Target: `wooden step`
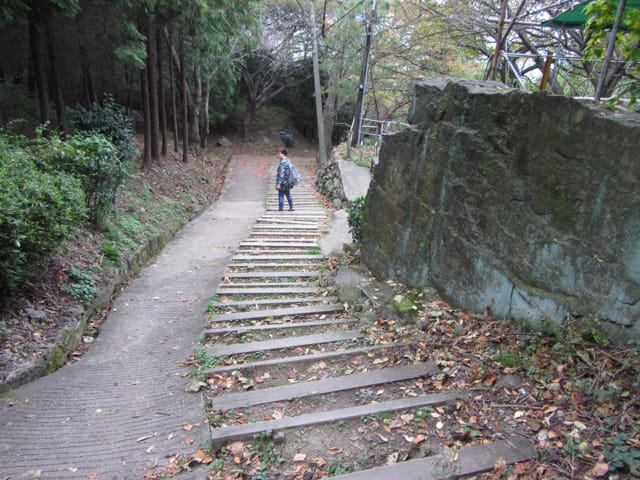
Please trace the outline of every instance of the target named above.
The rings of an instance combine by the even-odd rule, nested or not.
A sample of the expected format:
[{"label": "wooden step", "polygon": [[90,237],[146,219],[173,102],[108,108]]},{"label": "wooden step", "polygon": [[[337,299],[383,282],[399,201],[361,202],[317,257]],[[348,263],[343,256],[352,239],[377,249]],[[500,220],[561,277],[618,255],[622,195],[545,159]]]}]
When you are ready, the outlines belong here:
[{"label": "wooden step", "polygon": [[286,225],[278,224],[280,225],[263,224],[257,223],[259,224],[254,225],[252,229],[254,231],[258,230],[271,231],[275,230],[298,231],[319,230],[319,225],[315,224],[304,225],[292,224]]},{"label": "wooden step", "polygon": [[444,478],[458,478],[473,475],[491,470],[502,457],[507,464],[511,464],[526,461],[536,457],[537,453],[535,446],[522,437],[513,437],[506,440],[500,440],[485,444],[476,445],[425,458],[410,460],[394,464],[348,474],[331,477],[332,480],[387,480],[391,479],[414,480],[440,480]]},{"label": "wooden step", "polygon": [[244,392],[221,395],[211,399],[211,408],[215,410],[227,410],[255,405],[294,399],[309,396],[361,388],[433,375],[439,372],[438,368],[432,361],[404,366],[385,368],[373,371],[319,380],[303,382]]},{"label": "wooden step", "polygon": [[211,303],[209,307],[216,308],[224,308],[247,307],[263,305],[282,305],[293,304],[314,303],[323,302],[334,303],[338,300],[337,297],[331,297],[315,296],[313,297],[291,297],[276,299],[258,299],[233,301],[233,300],[222,302]]},{"label": "wooden step", "polygon": [[239,244],[242,249],[249,247],[254,248],[317,248],[318,248],[319,244],[316,240],[310,241],[297,241],[275,240],[266,240],[244,241]]},{"label": "wooden step", "polygon": [[[382,402],[372,404],[306,414],[274,420],[262,421],[214,429],[211,436],[213,449],[218,449],[229,442],[247,439],[258,433],[269,431],[275,432],[279,430],[329,423],[356,418],[368,415],[373,415],[384,412],[438,405],[460,398],[460,394],[453,392],[445,393],[426,395]],[[405,478],[392,476],[391,478]]]},{"label": "wooden step", "polygon": [[275,231],[258,231],[254,230],[249,234],[249,238],[262,238],[269,239],[273,237],[285,237],[306,238],[310,237],[313,238],[317,238],[320,236],[319,232],[292,231],[285,231],[281,230]]},{"label": "wooden step", "polygon": [[223,295],[268,295],[272,294],[289,295],[298,295],[304,293],[317,293],[317,288],[307,287],[294,288],[290,287],[276,288],[222,288],[217,289],[216,294]]},{"label": "wooden step", "polygon": [[297,363],[312,363],[323,360],[329,360],[335,358],[344,357],[368,353],[383,349],[400,348],[410,345],[409,343],[401,343],[395,344],[391,344],[370,346],[339,350],[334,350],[304,355],[300,355],[270,359],[266,360],[213,367],[202,372],[203,375],[208,376],[218,373],[240,370],[247,370],[266,367],[292,364]]},{"label": "wooden step", "polygon": [[238,321],[258,319],[271,317],[294,316],[325,313],[342,311],[344,308],[342,304],[323,304],[317,305],[285,308],[261,310],[257,310],[245,312],[237,312],[224,314],[214,315],[209,318],[209,322],[217,322]]},{"label": "wooden step", "polygon": [[313,268],[318,266],[318,264],[308,263],[232,263],[227,266],[230,268],[247,268],[251,269],[260,268]]},{"label": "wooden step", "polygon": [[214,336],[231,334],[238,335],[254,332],[262,332],[274,330],[279,330],[297,328],[305,328],[334,325],[347,324],[355,322],[355,319],[335,319],[331,320],[322,320],[302,322],[290,322],[272,323],[260,325],[237,327],[213,328],[204,330],[204,335],[209,337]]},{"label": "wooden step", "polygon": [[229,272],[224,274],[224,278],[277,278],[281,277],[286,278],[318,277],[321,273],[317,271],[285,271],[281,270],[279,271],[263,271],[241,272]]},{"label": "wooden step", "polygon": [[326,258],[322,255],[316,254],[302,254],[298,252],[296,254],[292,254],[286,255],[273,253],[268,255],[266,254],[243,254],[235,255],[231,260],[232,262],[237,260],[244,261],[250,260],[254,261],[263,260],[267,261],[280,260],[323,260]]},{"label": "wooden step", "polygon": [[266,249],[254,248],[246,246],[238,249],[238,254],[241,255],[269,255],[267,254],[277,255],[304,254],[305,250],[310,247],[301,247],[298,249],[290,249],[278,248]]},{"label": "wooden step", "polygon": [[363,334],[358,330],[348,330],[342,331],[290,337],[281,339],[218,346],[206,348],[206,354],[213,357],[220,356],[225,356],[262,351],[276,350],[316,344],[329,343],[361,338]]},{"label": "wooden step", "polygon": [[248,281],[244,283],[236,283],[232,282],[219,284],[223,287],[228,288],[237,288],[250,287],[248,288],[264,287],[268,288],[273,287],[295,287],[297,286],[304,287],[309,285],[309,282],[252,282]]},{"label": "wooden step", "polygon": [[298,226],[309,226],[313,227],[320,228],[320,223],[311,221],[303,221],[289,220],[278,218],[262,217],[257,220],[258,224],[257,226],[268,225],[275,225]]}]

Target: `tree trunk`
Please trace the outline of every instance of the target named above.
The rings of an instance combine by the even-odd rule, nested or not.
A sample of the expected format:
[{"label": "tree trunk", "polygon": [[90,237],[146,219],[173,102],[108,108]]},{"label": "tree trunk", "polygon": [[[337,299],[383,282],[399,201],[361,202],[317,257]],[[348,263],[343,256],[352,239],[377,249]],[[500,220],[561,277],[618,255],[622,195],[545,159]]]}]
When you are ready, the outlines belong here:
[{"label": "tree trunk", "polygon": [[183,33],[180,43],[180,63],[181,67],[180,74],[181,80],[182,102],[183,137],[183,162],[188,163],[189,136],[188,133],[188,101],[187,90],[186,69],[185,56],[184,35]]},{"label": "tree trunk", "polygon": [[[323,117],[325,140],[325,144],[329,151],[332,144],[332,140],[333,132],[335,127],[337,111],[336,107],[337,103],[337,99],[334,93],[328,94],[324,104]],[[322,160],[326,161],[327,159]]]},{"label": "tree trunk", "polygon": [[191,116],[190,121],[190,143],[196,145],[200,145],[200,112],[202,100],[202,86],[200,74],[200,65],[196,62],[194,70],[194,86],[195,84],[193,104],[190,112]]},{"label": "tree trunk", "polygon": [[176,81],[175,74],[176,70],[172,61],[171,61],[173,46],[173,29],[171,25],[167,28],[166,26],[164,32],[167,39],[168,54],[169,60],[170,84],[170,90],[172,109],[172,124],[174,139],[174,151],[178,153],[179,147],[179,138],[176,95],[176,89],[175,91]]},{"label": "tree trunk", "polygon": [[252,124],[255,119],[256,113],[257,111],[255,103],[248,103],[242,118],[243,133],[243,137],[245,140],[249,138],[250,129]]},{"label": "tree trunk", "polygon": [[141,83],[141,90],[143,99],[144,131],[144,141],[143,164],[144,170],[149,170],[151,163],[150,142],[151,132],[150,109],[148,86],[148,75],[145,69],[140,71]]},{"label": "tree trunk", "polygon": [[203,122],[203,126],[201,134],[201,140],[200,144],[203,151],[207,148],[208,139],[209,131],[209,107],[210,87],[208,79],[204,87],[203,109],[203,115],[204,117]]},{"label": "tree trunk", "polygon": [[158,63],[158,67],[157,71],[158,75],[158,85],[159,107],[161,134],[162,141],[161,144],[161,153],[163,157],[167,154],[167,138],[168,134],[167,127],[166,96],[164,83],[163,66],[162,58],[161,37],[160,30],[156,30],[156,51]]},{"label": "tree trunk", "polygon": [[30,45],[37,91],[39,103],[40,115],[40,121],[44,126],[49,120],[49,107],[46,89],[46,80],[41,57],[41,36],[40,32],[34,24],[30,22],[29,27],[29,35]]},{"label": "tree trunk", "polygon": [[146,68],[148,77],[148,88],[150,123],[150,150],[151,158],[155,161],[160,160],[159,125],[158,90],[157,89],[158,81],[156,69],[157,64],[155,48],[153,19],[149,19],[149,23],[147,27],[147,55],[148,55]]},{"label": "tree trunk", "polygon": [[95,84],[94,72],[86,48],[81,44],[79,48],[80,54],[80,58],[83,74],[84,96],[85,96],[86,106],[90,108],[94,103],[97,104],[99,100],[97,96],[97,90]]},{"label": "tree trunk", "polygon": [[59,129],[62,134],[63,138],[66,136],[67,130],[67,126],[65,112],[65,106],[61,88],[60,87],[57,65],[57,61],[55,41],[51,24],[48,21],[46,28],[46,32],[50,66],[51,72],[51,87],[55,102]]}]

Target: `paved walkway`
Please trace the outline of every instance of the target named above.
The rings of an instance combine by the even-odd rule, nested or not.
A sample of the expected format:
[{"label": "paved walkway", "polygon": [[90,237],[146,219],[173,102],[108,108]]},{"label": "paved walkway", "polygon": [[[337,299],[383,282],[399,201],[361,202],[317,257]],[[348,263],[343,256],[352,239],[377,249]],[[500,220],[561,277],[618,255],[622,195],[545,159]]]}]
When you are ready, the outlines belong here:
[{"label": "paved walkway", "polygon": [[245,238],[256,218],[263,212],[266,189],[272,184],[264,178],[265,165],[274,163],[276,158],[239,158],[232,159],[230,173],[222,197],[198,218],[187,225],[164,249],[152,265],[147,266],[114,303],[113,309],[94,345],[79,361],[18,389],[0,402],[0,479],[137,479],[156,465],[166,465],[169,457],[180,453],[193,454],[209,440],[209,427],[204,423],[205,411],[201,394],[185,393],[188,369],[180,364],[191,355],[206,320],[206,307],[221,279],[221,275],[233,249]]}]

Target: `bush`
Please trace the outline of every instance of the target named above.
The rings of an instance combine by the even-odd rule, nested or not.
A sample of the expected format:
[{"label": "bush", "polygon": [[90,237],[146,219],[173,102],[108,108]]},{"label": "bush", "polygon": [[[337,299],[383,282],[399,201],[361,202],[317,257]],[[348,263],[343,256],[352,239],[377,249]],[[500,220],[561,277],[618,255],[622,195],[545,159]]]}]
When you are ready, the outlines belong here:
[{"label": "bush", "polygon": [[105,137],[99,134],[93,134],[85,137],[77,135],[69,137],[66,142],[56,137],[51,140],[42,140],[39,144],[39,162],[43,169],[50,172],[61,170],[80,179],[85,193],[85,197],[90,219],[96,226],[103,226],[107,216],[113,211],[118,190],[123,184],[129,170],[129,164],[120,160],[116,147]]},{"label": "bush", "polygon": [[365,201],[365,197],[360,197],[350,202],[347,209],[348,215],[347,220],[354,243],[360,244],[362,240],[363,230],[363,216]]},{"label": "bush", "polygon": [[80,180],[65,172],[42,171],[33,160],[28,151],[13,145],[12,139],[0,134],[0,210],[3,214],[0,218],[0,295],[4,297],[31,278],[44,256],[51,252],[61,240],[72,232],[75,226],[84,220],[85,210],[84,198]]},{"label": "bush", "polygon": [[89,110],[79,105],[74,108],[67,108],[68,125],[77,132],[81,133],[100,134],[109,139],[118,150],[120,162],[127,167],[132,164],[138,155],[137,149],[134,142],[133,120],[125,114],[122,107],[116,103],[112,96],[106,94],[103,100],[103,106],[93,104]]}]

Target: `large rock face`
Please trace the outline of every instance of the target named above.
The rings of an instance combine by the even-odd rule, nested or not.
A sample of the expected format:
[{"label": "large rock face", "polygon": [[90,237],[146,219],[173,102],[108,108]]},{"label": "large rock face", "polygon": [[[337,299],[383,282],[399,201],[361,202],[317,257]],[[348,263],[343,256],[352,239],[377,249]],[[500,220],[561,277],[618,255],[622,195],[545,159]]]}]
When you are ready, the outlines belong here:
[{"label": "large rock face", "polygon": [[378,166],[366,199],[366,224],[363,256],[370,269],[381,276],[396,276],[411,285],[433,285],[455,305],[480,311],[489,306],[494,315],[533,320],[547,318],[561,323],[568,315],[592,315],[616,326],[612,331],[637,338],[640,331],[640,126],[638,115],[620,115],[598,110],[568,98],[511,90],[498,83],[440,79],[418,85],[409,118],[412,128],[384,139]]}]

